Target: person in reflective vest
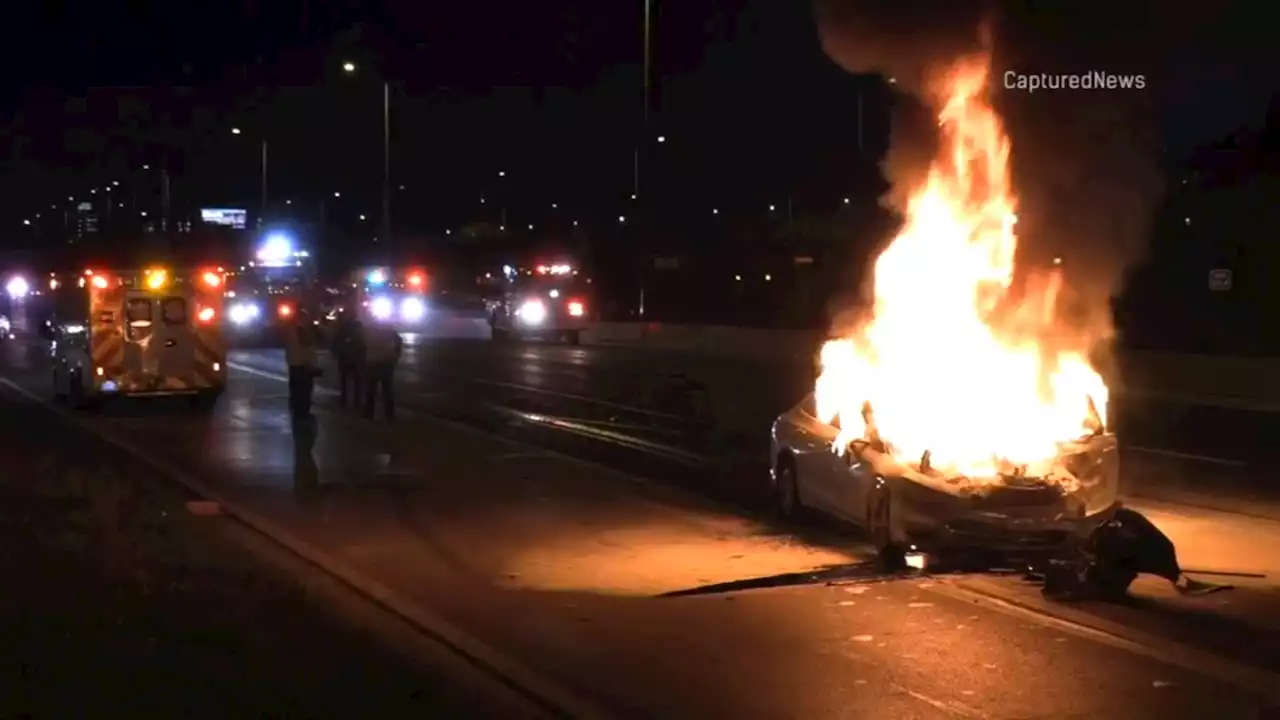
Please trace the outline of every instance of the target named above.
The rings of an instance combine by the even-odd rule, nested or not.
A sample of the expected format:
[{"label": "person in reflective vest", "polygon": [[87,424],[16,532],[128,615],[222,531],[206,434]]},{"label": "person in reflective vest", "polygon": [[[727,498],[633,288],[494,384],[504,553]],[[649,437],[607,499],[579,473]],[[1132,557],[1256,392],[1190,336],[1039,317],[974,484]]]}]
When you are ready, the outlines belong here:
[{"label": "person in reflective vest", "polygon": [[319,373],[317,348],[319,344],[319,337],[309,312],[305,309],[300,308],[291,322],[286,323],[283,328],[284,332],[286,363],[288,367],[288,385],[289,407],[291,418],[295,423],[300,420],[309,420],[312,415],[312,402],[315,380]]},{"label": "person in reflective vest", "polygon": [[364,352],[363,373],[365,383],[363,388],[364,416],[371,419],[374,415],[376,399],[381,394],[385,417],[390,421],[394,416],[394,395],[393,384],[395,369],[402,353],[403,341],[399,334],[392,329],[374,322],[364,322],[361,333]]}]

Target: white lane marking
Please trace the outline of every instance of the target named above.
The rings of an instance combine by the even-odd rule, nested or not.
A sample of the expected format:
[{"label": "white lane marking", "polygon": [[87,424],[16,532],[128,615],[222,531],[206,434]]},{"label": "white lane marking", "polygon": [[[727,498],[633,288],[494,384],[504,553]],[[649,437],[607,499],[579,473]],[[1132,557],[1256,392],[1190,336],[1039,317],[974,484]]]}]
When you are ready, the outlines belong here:
[{"label": "white lane marking", "polygon": [[1180,459],[1190,460],[1232,467],[1245,467],[1248,463],[1242,461],[1180,452],[1169,450],[1133,445],[1125,445],[1125,449],[1151,455],[1164,456]]},{"label": "white lane marking", "polygon": [[1271,703],[1280,703],[1280,673],[1201,650],[1179,642],[1156,637],[1067,606],[1046,604],[1039,607],[1034,599],[1023,599],[991,582],[974,577],[939,584],[927,591],[969,602],[977,601],[990,609],[1141,656],[1243,689]]},{"label": "white lane marking", "polygon": [[[110,431],[68,410],[52,405],[48,401],[7,378],[0,377],[0,384],[51,413],[148,464],[202,498],[218,504],[226,513],[348,585],[362,595],[419,629],[422,633],[462,658],[488,678],[531,704],[544,705],[575,718],[607,720],[611,715],[515,659],[500,653],[433,614],[423,606],[362,572],[341,559],[317,547],[174,465]],[[270,379],[287,380],[264,373],[256,373]]]},{"label": "white lane marking", "polygon": [[[266,379],[282,382],[288,382],[288,376],[281,374],[262,370],[236,362],[228,361],[227,365],[229,369],[233,369]],[[314,393],[329,396],[335,396],[339,395],[338,391],[316,384]]]}]

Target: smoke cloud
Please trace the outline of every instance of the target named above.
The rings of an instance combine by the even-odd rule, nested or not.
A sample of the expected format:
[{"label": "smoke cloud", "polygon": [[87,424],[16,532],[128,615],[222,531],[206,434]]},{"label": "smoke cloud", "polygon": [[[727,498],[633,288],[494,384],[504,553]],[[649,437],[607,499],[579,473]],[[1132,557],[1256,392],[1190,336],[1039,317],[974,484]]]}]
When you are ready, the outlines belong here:
[{"label": "smoke cloud", "polygon": [[[882,202],[891,209],[901,210],[904,192],[919,180],[936,150],[936,104],[929,81],[941,69],[974,52],[992,53],[992,98],[1012,138],[1014,184],[1019,196],[1019,267],[1045,267],[1061,256],[1069,288],[1063,298],[1072,304],[1074,322],[1094,328],[1109,326],[1109,297],[1122,281],[1124,269],[1142,256],[1154,210],[1164,191],[1156,110],[1161,88],[1163,60],[1193,22],[1159,29],[1153,8],[1129,7],[1102,13],[1088,1],[1032,17],[1019,4],[988,2],[918,2],[814,0],[816,25],[825,54],[850,73],[877,73],[893,79],[903,96],[894,110],[891,149],[882,167],[893,188]],[[1004,88],[1005,73],[1085,73],[1144,74],[1144,90],[1023,92]]]}]

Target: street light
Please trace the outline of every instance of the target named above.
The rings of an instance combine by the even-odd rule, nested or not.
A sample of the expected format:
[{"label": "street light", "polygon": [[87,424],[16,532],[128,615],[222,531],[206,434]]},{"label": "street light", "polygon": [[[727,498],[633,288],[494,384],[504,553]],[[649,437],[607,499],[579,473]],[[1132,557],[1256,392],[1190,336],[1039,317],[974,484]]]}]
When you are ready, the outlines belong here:
[{"label": "street light", "polygon": [[[261,141],[261,156],[260,160],[261,180],[261,194],[260,221],[265,223],[268,206],[268,141],[264,137]],[[239,127],[234,127],[230,130],[232,134],[238,136],[243,134]]]},{"label": "street light", "polygon": [[30,219],[24,219],[23,221],[23,225],[25,226],[29,226],[32,224]]},{"label": "street light", "polygon": [[[391,235],[390,167],[390,89],[389,82],[383,80],[383,162],[382,235],[390,240]],[[342,66],[343,71],[349,75],[354,75],[357,70],[355,62],[347,61]]]}]

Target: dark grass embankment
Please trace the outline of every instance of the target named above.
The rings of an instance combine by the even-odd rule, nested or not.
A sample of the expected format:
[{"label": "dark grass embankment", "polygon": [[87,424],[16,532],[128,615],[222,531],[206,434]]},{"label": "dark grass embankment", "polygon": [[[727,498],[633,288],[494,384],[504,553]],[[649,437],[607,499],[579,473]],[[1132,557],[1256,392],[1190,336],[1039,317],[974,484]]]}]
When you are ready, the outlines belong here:
[{"label": "dark grass embankment", "polygon": [[0,545],[0,717],[159,717],[212,718],[491,717],[473,690],[457,687],[365,632],[372,621],[333,601],[333,582],[314,569],[310,577],[252,550],[252,544],[271,545],[222,517],[200,517],[188,511],[184,494],[144,465],[64,424],[37,406],[0,397]]}]

